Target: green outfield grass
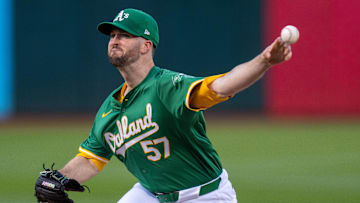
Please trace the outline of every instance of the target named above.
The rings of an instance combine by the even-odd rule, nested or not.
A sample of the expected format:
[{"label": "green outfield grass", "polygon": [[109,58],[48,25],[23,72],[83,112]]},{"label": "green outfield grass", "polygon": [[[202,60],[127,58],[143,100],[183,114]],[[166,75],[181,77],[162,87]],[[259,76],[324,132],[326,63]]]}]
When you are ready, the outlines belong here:
[{"label": "green outfield grass", "polygon": [[[360,202],[360,120],[291,121],[247,120],[234,118],[226,120],[217,118],[208,123],[208,134],[219,154],[237,193],[239,202],[307,203],[332,202],[341,203]],[[44,162],[50,167],[52,161],[56,163],[55,168],[60,168],[77,153],[78,145],[87,137],[91,122],[78,122],[73,120],[68,122],[48,122],[44,123],[40,120],[30,123],[26,121],[10,122],[10,124],[0,124],[0,152],[1,156],[0,171],[0,203],[24,203],[35,202],[34,194],[34,183]],[[86,183],[91,188],[91,193],[81,193],[69,192],[70,196],[78,203],[115,203],[137,181],[133,177],[117,159],[113,159],[98,176]]]}]

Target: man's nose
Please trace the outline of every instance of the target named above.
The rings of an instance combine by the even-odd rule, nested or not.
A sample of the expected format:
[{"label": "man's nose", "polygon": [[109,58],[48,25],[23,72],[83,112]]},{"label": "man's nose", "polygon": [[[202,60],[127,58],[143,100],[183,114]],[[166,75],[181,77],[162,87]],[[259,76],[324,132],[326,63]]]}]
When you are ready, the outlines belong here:
[{"label": "man's nose", "polygon": [[121,42],[120,41],[117,37],[112,37],[114,38],[111,38],[109,43],[112,45],[117,45]]}]

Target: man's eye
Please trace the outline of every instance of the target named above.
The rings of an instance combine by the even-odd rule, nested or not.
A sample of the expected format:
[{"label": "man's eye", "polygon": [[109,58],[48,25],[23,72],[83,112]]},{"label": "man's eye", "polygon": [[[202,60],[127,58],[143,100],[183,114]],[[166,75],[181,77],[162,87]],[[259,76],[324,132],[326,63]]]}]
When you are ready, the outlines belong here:
[{"label": "man's eye", "polygon": [[123,34],[120,36],[127,38],[131,38],[132,36],[128,34]]},{"label": "man's eye", "polygon": [[111,39],[116,38],[120,38],[118,39],[123,38],[132,38],[133,36],[127,33],[123,33],[117,34],[113,33],[115,34],[110,34],[110,37]]}]

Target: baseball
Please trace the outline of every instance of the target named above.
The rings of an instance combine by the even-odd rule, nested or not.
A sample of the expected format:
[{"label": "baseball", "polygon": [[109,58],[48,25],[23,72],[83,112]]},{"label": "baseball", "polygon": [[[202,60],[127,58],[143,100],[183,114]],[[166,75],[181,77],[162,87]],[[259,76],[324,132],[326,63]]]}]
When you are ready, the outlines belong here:
[{"label": "baseball", "polygon": [[294,26],[290,25],[286,25],[281,31],[281,39],[285,42],[289,44],[291,44],[296,43],[299,38],[299,33],[298,29]]}]

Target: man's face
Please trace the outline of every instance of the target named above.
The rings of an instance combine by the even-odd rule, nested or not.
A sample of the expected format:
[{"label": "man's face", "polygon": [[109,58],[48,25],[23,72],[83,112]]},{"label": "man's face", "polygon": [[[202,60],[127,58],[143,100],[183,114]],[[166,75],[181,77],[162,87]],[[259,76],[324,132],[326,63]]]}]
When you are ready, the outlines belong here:
[{"label": "man's face", "polygon": [[108,45],[108,55],[110,63],[116,67],[124,67],[131,64],[139,59],[140,55],[140,51],[141,43],[140,37],[137,37],[130,34],[122,30],[116,29],[114,29],[110,34],[110,39]]}]

